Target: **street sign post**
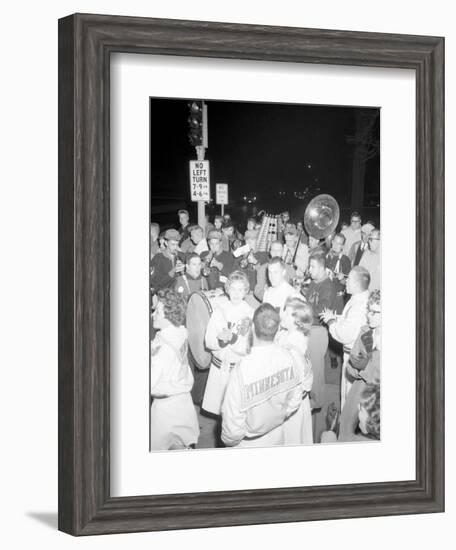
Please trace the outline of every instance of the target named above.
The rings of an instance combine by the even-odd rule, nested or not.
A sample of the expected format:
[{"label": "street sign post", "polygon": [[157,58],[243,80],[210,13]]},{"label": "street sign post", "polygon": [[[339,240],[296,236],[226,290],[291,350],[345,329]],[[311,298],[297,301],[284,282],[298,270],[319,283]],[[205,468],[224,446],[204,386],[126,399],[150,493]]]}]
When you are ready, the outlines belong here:
[{"label": "street sign post", "polygon": [[190,196],[192,201],[203,201],[207,202],[210,201],[210,182],[209,161],[199,160],[193,160],[189,162],[190,174]]},{"label": "street sign post", "polygon": [[228,203],[228,184],[223,183],[220,183],[216,184],[216,204],[221,205],[221,214],[223,217],[224,213],[224,206],[229,204]]}]

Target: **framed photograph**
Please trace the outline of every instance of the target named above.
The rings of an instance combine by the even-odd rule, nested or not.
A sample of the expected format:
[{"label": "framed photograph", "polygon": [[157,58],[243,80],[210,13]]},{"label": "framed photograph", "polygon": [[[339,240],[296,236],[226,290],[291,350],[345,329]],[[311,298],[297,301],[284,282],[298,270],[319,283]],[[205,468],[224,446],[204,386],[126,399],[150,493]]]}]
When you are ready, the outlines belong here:
[{"label": "framed photograph", "polygon": [[77,14],[59,20],[59,529],[73,535],[82,535],[438,512],[444,507],[444,39],[432,37]]}]

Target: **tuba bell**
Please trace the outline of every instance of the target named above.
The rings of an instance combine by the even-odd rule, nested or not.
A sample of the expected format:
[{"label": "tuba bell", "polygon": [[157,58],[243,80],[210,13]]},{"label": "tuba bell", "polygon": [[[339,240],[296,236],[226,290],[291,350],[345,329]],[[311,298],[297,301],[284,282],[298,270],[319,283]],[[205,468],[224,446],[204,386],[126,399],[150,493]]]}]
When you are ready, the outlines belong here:
[{"label": "tuba bell", "polygon": [[330,195],[326,194],[320,194],[312,199],[309,203],[305,211],[304,218],[304,225],[307,233],[311,236],[319,240],[324,238],[331,234],[335,229],[339,221],[340,211],[337,201]]}]

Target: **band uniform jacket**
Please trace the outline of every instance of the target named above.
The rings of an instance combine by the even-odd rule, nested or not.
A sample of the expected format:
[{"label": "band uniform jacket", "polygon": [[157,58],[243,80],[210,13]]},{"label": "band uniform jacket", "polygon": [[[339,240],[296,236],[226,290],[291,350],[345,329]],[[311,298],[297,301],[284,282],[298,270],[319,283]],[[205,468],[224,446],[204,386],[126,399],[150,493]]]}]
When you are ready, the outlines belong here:
[{"label": "band uniform jacket", "polygon": [[[212,361],[210,366],[208,378],[202,403],[202,408],[208,412],[216,415],[220,415],[221,405],[231,371],[248,352],[249,331],[254,309],[244,301],[237,305],[233,305],[229,300],[225,299],[220,301],[213,311],[206,330],[205,339],[206,346],[212,353]],[[232,330],[233,334],[232,340],[226,344],[218,339],[218,335],[225,328]]]},{"label": "band uniform jacket", "polygon": [[317,282],[315,281],[311,281],[307,288],[303,293],[309,303],[312,307],[314,316],[313,323],[315,325],[321,325],[319,315],[326,307],[332,311],[336,309],[336,288],[334,282],[327,277],[321,281]]},{"label": "band uniform jacket", "polygon": [[[226,251],[222,251],[214,257],[215,260],[223,265],[222,269],[220,271],[216,268],[211,267],[212,261],[208,266],[212,268],[207,278],[210,290],[213,290],[217,288],[223,288],[224,284],[220,279],[220,276],[227,277],[236,269],[236,264],[235,259],[232,254]],[[204,264],[206,257],[212,252],[206,251],[201,253],[201,257]]]},{"label": "band uniform jacket", "polygon": [[[268,260],[268,256],[266,252],[262,251],[258,252],[252,252],[246,257],[243,256],[239,258],[237,258],[235,264],[236,268],[244,272],[248,279],[250,291],[253,292],[256,286],[257,282],[257,273],[261,266],[266,264]],[[248,262],[250,254],[254,257],[257,263],[255,264]],[[243,267],[243,260],[247,262],[247,266]]]},{"label": "band uniform jacket", "polygon": [[296,365],[290,352],[273,343],[253,347],[250,354],[242,359],[238,366],[234,368],[229,381],[222,407],[222,440],[227,446],[250,447],[258,447],[285,444],[284,421],[299,408],[302,400],[302,386]]},{"label": "band uniform jacket", "polygon": [[188,335],[187,330],[184,326],[177,327],[172,325],[159,331],[151,344],[151,379],[150,383],[152,400],[151,411],[151,450],[160,450],[184,448],[197,443],[199,435],[199,426],[195,410],[190,393],[193,383],[193,376],[188,363]]},{"label": "band uniform jacket", "polygon": [[193,292],[197,292],[203,290],[208,290],[208,283],[205,277],[201,275],[197,278],[192,277],[188,274],[184,274],[177,278],[174,284],[174,290],[186,298],[188,298]]},{"label": "band uniform jacket", "polygon": [[310,392],[312,388],[313,380],[313,371],[308,352],[308,344],[309,338],[303,334],[301,330],[295,330],[291,332],[284,330],[280,330],[277,334],[275,341],[278,345],[290,352],[293,357],[302,386],[303,393],[300,405],[297,410],[286,419],[284,423],[284,436],[286,445],[313,444],[312,419],[312,415],[310,403]]},{"label": "band uniform jacket", "polygon": [[[332,251],[329,251],[326,257],[327,264],[327,268],[335,274],[343,274],[347,277],[351,269],[351,263],[348,257],[343,254],[336,254]],[[336,293],[335,309],[337,314],[341,314],[344,306],[345,285],[334,276],[333,281],[335,287]]]}]

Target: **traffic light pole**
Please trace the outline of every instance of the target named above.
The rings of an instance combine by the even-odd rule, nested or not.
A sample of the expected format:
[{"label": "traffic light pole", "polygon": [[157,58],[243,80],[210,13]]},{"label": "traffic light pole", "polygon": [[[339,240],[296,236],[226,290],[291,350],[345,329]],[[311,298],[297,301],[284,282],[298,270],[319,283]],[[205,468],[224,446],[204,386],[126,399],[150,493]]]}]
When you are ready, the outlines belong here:
[{"label": "traffic light pole", "polygon": [[[205,151],[208,146],[208,128],[207,105],[203,100],[195,100],[189,103],[190,111],[190,115],[188,120],[190,127],[189,138],[191,143],[195,148],[198,161],[204,161]],[[197,209],[198,225],[204,229],[206,225],[205,210],[205,201],[197,201]],[[209,197],[210,195],[210,187],[209,189]]]},{"label": "traffic light pole", "polygon": [[[206,225],[205,210],[205,201],[197,201],[197,211],[198,225],[204,229]],[[205,156],[205,147],[202,145],[195,147],[197,155],[197,159],[200,161],[203,161]]]}]

